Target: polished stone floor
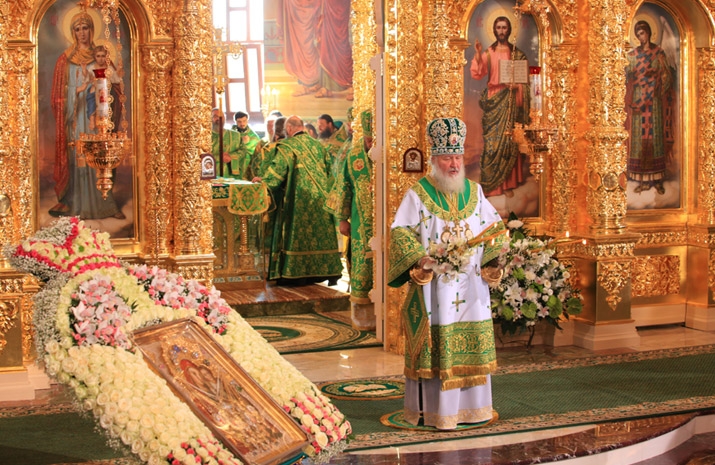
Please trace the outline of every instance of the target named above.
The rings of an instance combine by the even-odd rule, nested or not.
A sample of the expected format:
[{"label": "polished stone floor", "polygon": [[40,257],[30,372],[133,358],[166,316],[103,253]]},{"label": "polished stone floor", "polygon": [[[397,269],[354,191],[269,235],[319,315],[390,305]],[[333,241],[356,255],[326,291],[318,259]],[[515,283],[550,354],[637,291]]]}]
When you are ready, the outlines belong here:
[{"label": "polished stone floor", "polygon": [[[609,423],[514,434],[375,449],[342,454],[333,460],[332,464],[380,465],[385,464],[440,464],[444,465],[471,464],[518,465],[554,462],[583,465],[715,465],[715,411],[702,415],[678,415],[633,421]],[[403,361],[401,356],[387,353],[379,348],[362,349],[285,355],[285,357],[314,382],[394,375],[402,375]],[[715,343],[715,332],[704,332],[673,325],[638,330],[642,344],[638,347],[596,352],[574,347],[564,347],[554,350],[541,346],[519,350],[502,350],[498,352],[500,366],[512,363],[534,363],[548,359],[591,356],[600,354],[629,353],[657,349],[695,346]]]}]

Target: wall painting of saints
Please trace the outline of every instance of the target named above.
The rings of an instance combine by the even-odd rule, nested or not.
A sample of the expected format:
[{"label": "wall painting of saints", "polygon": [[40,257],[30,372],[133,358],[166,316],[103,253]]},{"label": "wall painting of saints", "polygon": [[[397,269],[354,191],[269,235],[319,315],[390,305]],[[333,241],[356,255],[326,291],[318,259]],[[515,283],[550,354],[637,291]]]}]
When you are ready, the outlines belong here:
[{"label": "wall painting of saints", "polygon": [[680,105],[678,87],[680,56],[680,38],[678,29],[671,15],[662,7],[645,2],[637,11],[631,23],[630,41],[632,48],[627,52],[625,109],[626,113],[625,127],[629,135],[627,142],[627,170],[628,174],[627,205],[629,210],[639,210],[669,208],[679,208],[681,203],[680,161],[682,157],[678,137],[678,114]]},{"label": "wall painting of saints", "polygon": [[538,31],[532,16],[522,14],[518,21],[514,14],[514,1],[486,0],[478,5],[469,22],[468,39],[472,45],[466,52],[466,64],[464,72],[464,120],[468,127],[465,154],[466,176],[481,183],[486,195],[504,218],[512,211],[521,217],[539,216],[539,203],[540,183],[529,171],[528,156],[520,153],[509,132],[515,123],[528,124],[530,108],[536,95],[527,82],[510,84],[500,71],[500,62],[507,60],[526,60],[529,67],[539,66],[539,50]]},{"label": "wall painting of saints", "polygon": [[[39,180],[38,227],[45,226],[58,216],[80,216],[93,227],[109,232],[113,238],[133,238],[135,234],[134,219],[134,168],[125,160],[113,173],[113,187],[105,199],[96,186],[97,175],[78,150],[80,134],[98,134],[98,112],[102,107],[102,89],[95,77],[94,69],[104,69],[107,80],[111,85],[112,115],[116,130],[121,128],[121,120],[127,121],[127,134],[131,138],[131,81],[130,34],[125,15],[120,11],[120,26],[121,47],[117,47],[114,25],[110,28],[111,40],[105,38],[103,22],[99,11],[91,8],[83,9],[74,1],[60,0],[48,8],[41,21],[38,34],[38,168]],[[119,102],[122,95],[126,97],[124,105]]]}]

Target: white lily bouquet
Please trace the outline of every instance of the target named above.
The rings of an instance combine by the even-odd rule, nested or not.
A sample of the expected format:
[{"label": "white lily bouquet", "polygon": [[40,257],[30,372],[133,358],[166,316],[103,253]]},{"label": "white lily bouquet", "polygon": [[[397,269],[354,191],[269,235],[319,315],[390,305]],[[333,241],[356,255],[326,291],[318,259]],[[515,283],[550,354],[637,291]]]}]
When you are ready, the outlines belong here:
[{"label": "white lily bouquet", "polygon": [[500,323],[503,334],[523,333],[527,329],[531,331],[538,321],[545,321],[559,329],[561,321],[568,320],[570,315],[578,315],[582,309],[580,290],[571,285],[569,269],[555,257],[554,239],[543,240],[530,235],[520,220],[512,212],[506,225],[510,235],[510,241],[506,242],[499,259],[499,265],[504,271],[503,279],[496,283],[490,284],[492,316],[494,321]]}]

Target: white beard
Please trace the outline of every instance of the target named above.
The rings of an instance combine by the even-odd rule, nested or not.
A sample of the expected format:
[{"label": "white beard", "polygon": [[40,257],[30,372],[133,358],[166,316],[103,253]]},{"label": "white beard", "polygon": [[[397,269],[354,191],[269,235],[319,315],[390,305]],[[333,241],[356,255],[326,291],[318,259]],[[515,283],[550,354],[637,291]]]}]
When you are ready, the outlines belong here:
[{"label": "white beard", "polygon": [[436,163],[432,163],[432,175],[435,181],[437,189],[446,194],[462,193],[464,190],[465,172],[464,165],[462,165],[459,172],[451,176],[446,172],[440,170]]}]

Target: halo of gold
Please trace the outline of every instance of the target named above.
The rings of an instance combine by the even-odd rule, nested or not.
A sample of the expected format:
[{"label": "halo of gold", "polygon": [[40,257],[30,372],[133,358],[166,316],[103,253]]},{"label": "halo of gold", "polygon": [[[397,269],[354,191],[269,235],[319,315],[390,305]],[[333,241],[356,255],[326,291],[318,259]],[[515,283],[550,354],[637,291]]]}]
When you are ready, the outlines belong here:
[{"label": "halo of gold", "polygon": [[116,68],[118,60],[116,46],[114,42],[103,38],[95,41],[95,47],[101,45],[105,46],[107,48],[109,55],[107,58],[113,63]]},{"label": "halo of gold", "polygon": [[[61,31],[69,43],[73,44],[74,42],[71,31],[71,22],[73,17],[84,10],[79,6],[75,6],[67,11],[61,21]],[[100,14],[96,9],[88,8],[84,11],[92,18],[94,25],[94,32],[92,42],[96,44],[98,40],[102,37],[102,32],[104,28],[104,23]]]},{"label": "halo of gold", "polygon": [[511,24],[511,32],[508,41],[514,45],[520,29],[520,26],[513,11],[513,10],[501,8],[492,8],[490,12],[486,15],[486,19],[483,27],[488,30],[487,36],[492,38],[484,47],[491,45],[492,42],[496,40],[493,31],[493,26],[494,22],[498,17],[503,16],[507,17]]},{"label": "halo of gold", "polygon": [[642,20],[647,22],[650,26],[651,30],[651,34],[650,41],[656,45],[660,45],[662,34],[662,27],[659,20],[651,14],[641,13],[635,16],[632,22],[629,35],[631,44],[634,48],[640,46],[640,42],[636,36],[634,29],[637,22]]}]

